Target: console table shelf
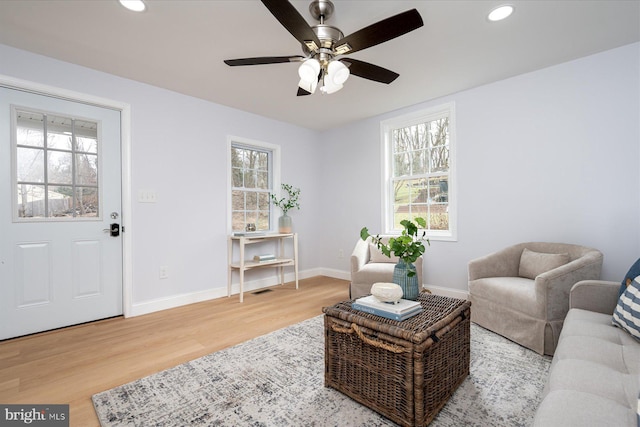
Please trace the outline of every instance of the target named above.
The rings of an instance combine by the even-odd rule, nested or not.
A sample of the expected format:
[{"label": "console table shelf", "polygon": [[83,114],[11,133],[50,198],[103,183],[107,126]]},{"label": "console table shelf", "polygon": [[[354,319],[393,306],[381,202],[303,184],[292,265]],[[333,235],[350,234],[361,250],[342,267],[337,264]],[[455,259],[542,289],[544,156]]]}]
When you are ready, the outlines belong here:
[{"label": "console table shelf", "polygon": [[[280,269],[280,284],[284,284],[284,267],[294,267],[296,289],[298,289],[298,237],[297,233],[277,233],[275,234],[241,235],[231,235],[228,239],[228,297],[231,297],[232,283],[232,274],[235,269],[239,272],[239,292],[240,302],[243,302],[244,282],[244,272],[252,269],[268,267],[275,267]],[[252,259],[245,259],[246,255],[246,245],[265,243],[271,243],[277,244],[279,251],[277,258],[265,261],[255,261]],[[293,243],[293,258],[285,257],[285,239],[291,239]],[[234,242],[237,242],[239,247],[239,259],[235,261],[233,256]]]}]

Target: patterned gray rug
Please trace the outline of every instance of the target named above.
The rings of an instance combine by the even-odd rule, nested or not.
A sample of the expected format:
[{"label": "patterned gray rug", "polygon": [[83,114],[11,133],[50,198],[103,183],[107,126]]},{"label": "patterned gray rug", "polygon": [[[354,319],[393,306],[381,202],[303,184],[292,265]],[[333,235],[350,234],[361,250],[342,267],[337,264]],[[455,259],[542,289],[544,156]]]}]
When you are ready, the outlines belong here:
[{"label": "patterned gray rug", "polygon": [[[319,316],[119,387],[94,395],[93,402],[102,426],[296,426],[395,426],[392,422],[334,390],[324,387],[324,348],[323,317]],[[471,328],[471,373],[430,425],[436,427],[485,426],[529,426],[538,405],[549,367],[550,360],[473,324]]]}]

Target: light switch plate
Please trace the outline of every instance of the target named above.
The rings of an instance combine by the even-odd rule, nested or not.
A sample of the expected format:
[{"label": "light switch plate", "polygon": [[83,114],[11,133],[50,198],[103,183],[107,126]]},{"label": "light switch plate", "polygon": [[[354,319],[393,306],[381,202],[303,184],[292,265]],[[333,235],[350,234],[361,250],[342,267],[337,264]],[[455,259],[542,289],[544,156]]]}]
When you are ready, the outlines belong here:
[{"label": "light switch plate", "polygon": [[143,203],[156,203],[157,201],[157,195],[156,191],[152,190],[139,190],[138,193],[138,202]]}]

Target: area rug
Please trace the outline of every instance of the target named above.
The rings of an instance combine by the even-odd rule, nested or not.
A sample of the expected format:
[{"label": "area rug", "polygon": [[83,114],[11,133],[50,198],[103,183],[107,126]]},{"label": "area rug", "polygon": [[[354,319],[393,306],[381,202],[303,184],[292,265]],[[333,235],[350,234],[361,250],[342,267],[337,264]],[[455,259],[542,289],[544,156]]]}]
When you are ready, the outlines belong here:
[{"label": "area rug", "polygon": [[[394,423],[345,396],[336,390],[324,387],[324,343],[323,316],[318,316],[308,320],[93,396],[93,403],[102,426],[262,426],[266,427],[299,426],[394,426]],[[550,358],[541,356],[482,328],[471,324],[471,375],[465,380],[431,424],[435,427],[485,426],[529,426],[539,402],[550,364]]]}]

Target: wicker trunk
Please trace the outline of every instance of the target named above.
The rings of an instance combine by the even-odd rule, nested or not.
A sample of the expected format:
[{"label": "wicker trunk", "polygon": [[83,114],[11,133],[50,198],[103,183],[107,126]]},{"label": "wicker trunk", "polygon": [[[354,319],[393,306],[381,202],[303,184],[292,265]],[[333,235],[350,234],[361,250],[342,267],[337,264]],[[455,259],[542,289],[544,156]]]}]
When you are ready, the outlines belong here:
[{"label": "wicker trunk", "polygon": [[470,355],[470,302],[436,295],[420,294],[418,298],[423,308],[423,312],[402,322],[387,319],[350,308],[353,301],[347,301],[323,309],[325,316],[325,386],[335,389],[403,426],[426,426],[431,422],[456,389],[469,373]]}]

